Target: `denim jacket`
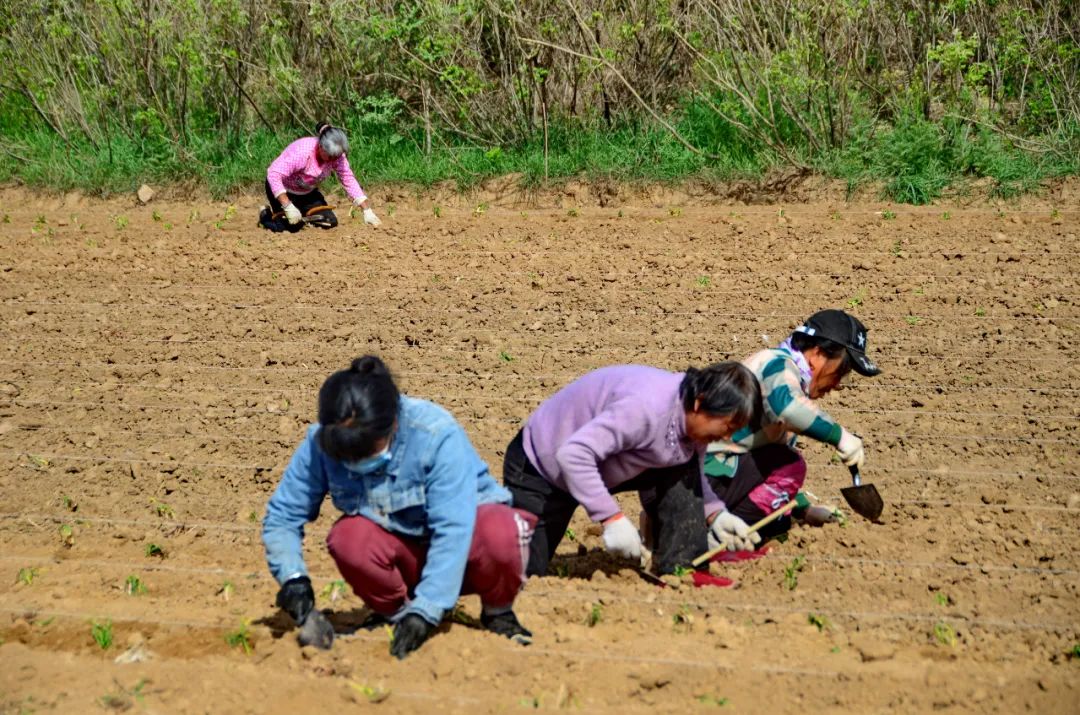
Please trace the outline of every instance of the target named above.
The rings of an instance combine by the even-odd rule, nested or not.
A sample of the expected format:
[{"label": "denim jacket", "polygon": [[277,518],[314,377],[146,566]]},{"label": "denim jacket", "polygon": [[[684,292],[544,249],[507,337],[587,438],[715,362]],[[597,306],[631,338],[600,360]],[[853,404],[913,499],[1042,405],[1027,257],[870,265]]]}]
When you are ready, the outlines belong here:
[{"label": "denim jacket", "polygon": [[307,573],[301,549],[305,523],[317,519],[324,496],[329,492],[334,506],[347,515],[361,515],[392,533],[428,542],[426,561],[411,600],[400,616],[412,612],[437,625],[459,597],[479,504],[511,502],[510,492],[495,482],[463,430],[446,410],[428,401],[401,397],[397,429],[390,443],[391,460],[383,472],[361,477],[347,470],[341,463],[326,456],[316,442],[319,425],[309,427],[306,438],[294,454],[268,504],[262,535],[270,570],[279,583]]}]

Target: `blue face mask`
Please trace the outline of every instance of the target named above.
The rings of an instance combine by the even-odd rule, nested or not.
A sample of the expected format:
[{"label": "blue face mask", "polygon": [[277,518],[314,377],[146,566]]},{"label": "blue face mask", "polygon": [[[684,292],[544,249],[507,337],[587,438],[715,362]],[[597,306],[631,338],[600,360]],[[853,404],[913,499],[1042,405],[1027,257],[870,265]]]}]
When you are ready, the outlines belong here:
[{"label": "blue face mask", "polygon": [[360,476],[372,475],[385,469],[391,460],[391,456],[389,444],[385,449],[376,454],[361,460],[342,462],[343,466],[351,472]]}]

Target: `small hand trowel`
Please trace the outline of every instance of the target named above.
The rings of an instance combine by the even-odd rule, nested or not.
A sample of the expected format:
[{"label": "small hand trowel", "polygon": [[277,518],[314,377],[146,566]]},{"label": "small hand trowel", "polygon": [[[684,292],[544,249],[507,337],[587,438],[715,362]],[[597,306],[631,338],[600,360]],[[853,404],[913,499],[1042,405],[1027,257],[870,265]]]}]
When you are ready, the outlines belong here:
[{"label": "small hand trowel", "polygon": [[841,488],[841,493],[854,512],[873,522],[877,522],[883,510],[884,504],[879,492],[873,484],[862,484],[861,476],[858,467],[853,465],[849,467],[852,478],[853,486]]}]

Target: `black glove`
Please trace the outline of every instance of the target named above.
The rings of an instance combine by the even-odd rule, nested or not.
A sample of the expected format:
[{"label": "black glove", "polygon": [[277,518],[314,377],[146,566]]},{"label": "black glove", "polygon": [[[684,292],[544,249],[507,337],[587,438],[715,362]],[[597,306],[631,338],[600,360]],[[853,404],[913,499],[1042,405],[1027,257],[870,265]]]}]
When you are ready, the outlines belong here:
[{"label": "black glove", "polygon": [[286,611],[298,625],[302,625],[315,604],[315,596],[309,576],[300,576],[291,579],[283,584],[276,597],[276,605]]},{"label": "black glove", "polygon": [[402,660],[410,653],[418,648],[429,638],[435,627],[418,615],[414,614],[407,614],[397,624],[393,633],[393,639],[390,651],[392,655]]}]

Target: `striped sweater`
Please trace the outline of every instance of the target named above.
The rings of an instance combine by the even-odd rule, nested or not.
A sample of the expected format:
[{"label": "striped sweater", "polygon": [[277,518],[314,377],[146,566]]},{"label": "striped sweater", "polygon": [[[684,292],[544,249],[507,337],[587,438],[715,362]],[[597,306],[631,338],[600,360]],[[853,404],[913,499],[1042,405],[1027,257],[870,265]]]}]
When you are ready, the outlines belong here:
[{"label": "striped sweater", "polygon": [[[810,378],[809,368],[804,357],[786,341],[777,348],[763,350],[742,361],[757,377],[762,390],[764,412],[760,429],[747,427],[735,433],[730,440],[709,444],[704,469],[706,476],[719,479],[733,477],[737,466],[739,455],[761,446],[778,443],[794,447],[799,434],[835,446],[841,438],[841,426],[811,400],[807,394]],[[751,500],[765,512],[771,511],[795,496],[803,481],[781,476],[768,476],[765,482],[750,493]]]}]

